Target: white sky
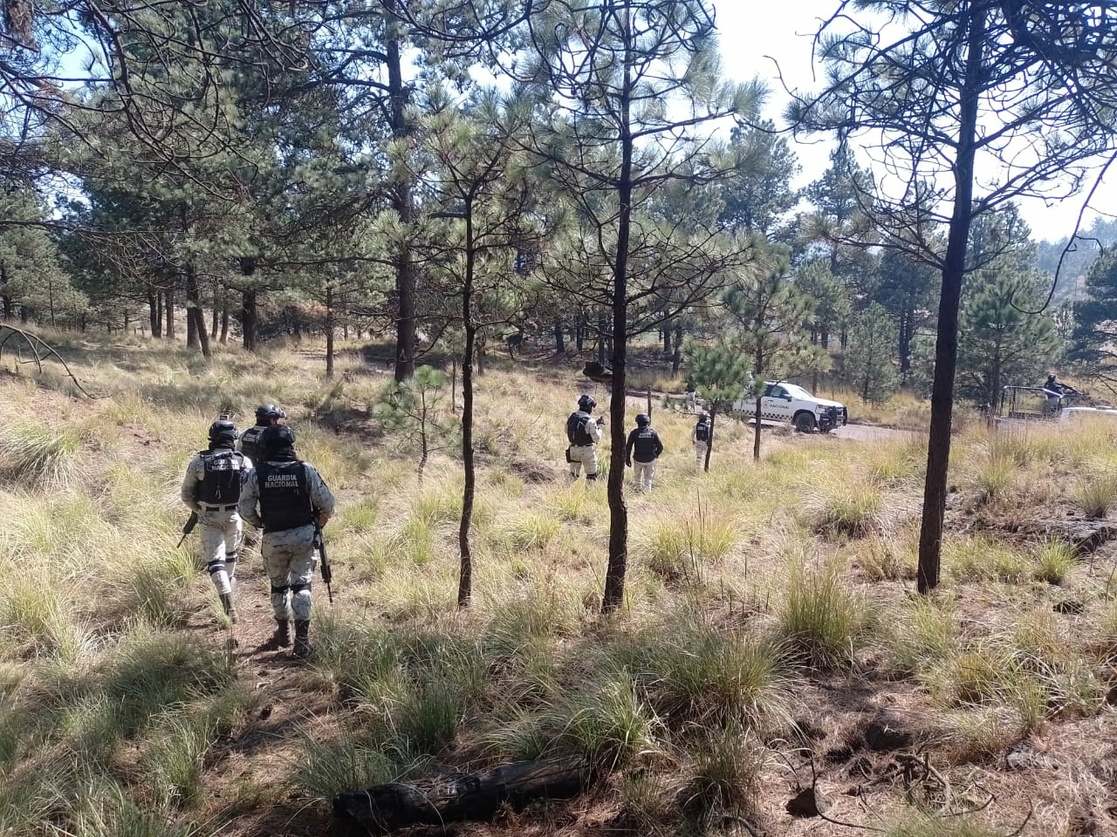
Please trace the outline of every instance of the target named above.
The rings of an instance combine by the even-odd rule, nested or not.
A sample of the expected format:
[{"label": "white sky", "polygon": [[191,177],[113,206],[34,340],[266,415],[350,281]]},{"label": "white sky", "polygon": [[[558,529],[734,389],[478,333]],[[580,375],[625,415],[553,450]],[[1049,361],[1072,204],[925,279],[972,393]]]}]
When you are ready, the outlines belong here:
[{"label": "white sky", "polygon": [[[813,68],[811,58],[812,40],[822,20],[836,8],[836,0],[780,0],[763,4],[754,0],[711,0],[716,8],[723,67],[728,77],[743,80],[759,77],[770,89],[768,116],[781,125],[786,98],[782,87],[807,91],[817,89],[821,82],[821,67]],[[1081,197],[1047,206],[1039,199],[1019,203],[1035,238],[1055,240],[1071,234],[1083,201]],[[829,164],[830,143],[821,139],[817,143],[792,145],[803,171],[795,185],[802,186],[818,178]],[[1117,214],[1117,173],[1094,198],[1093,204],[1105,212]],[[1081,229],[1088,228],[1094,215],[1087,213]]]}]

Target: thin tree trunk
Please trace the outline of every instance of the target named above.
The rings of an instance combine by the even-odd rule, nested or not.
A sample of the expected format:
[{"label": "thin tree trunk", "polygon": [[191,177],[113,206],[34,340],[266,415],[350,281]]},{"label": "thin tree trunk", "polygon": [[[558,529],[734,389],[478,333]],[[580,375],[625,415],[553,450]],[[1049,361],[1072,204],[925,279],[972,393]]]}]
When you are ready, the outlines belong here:
[{"label": "thin tree trunk", "polygon": [[709,412],[709,437],[707,441],[707,446],[704,461],[704,472],[708,473],[710,465],[715,436],[714,431],[716,409],[711,405]]},{"label": "thin tree trunk", "polygon": [[168,340],[172,340],[176,338],[175,316],[175,288],[172,286],[166,289],[164,294],[166,317],[166,326],[164,330],[164,335]]},{"label": "thin tree trunk", "polygon": [[675,333],[674,348],[672,358],[672,376],[677,377],[681,368],[682,357],[683,327],[681,323],[675,324]]},{"label": "thin tree trunk", "polygon": [[195,267],[192,262],[187,264],[185,269],[186,287],[188,305],[187,309],[188,323],[193,322],[193,331],[203,356],[208,359],[211,355],[209,336],[207,332]]},{"label": "thin tree trunk", "polygon": [[220,341],[222,345],[226,345],[228,337],[230,321],[229,298],[228,288],[223,297],[221,309],[221,320]]},{"label": "thin tree trunk", "polygon": [[242,292],[242,343],[245,350],[254,352],[256,348],[257,304],[257,292],[252,290]]},{"label": "thin tree trunk", "polygon": [[[416,330],[417,326],[416,294],[417,272],[413,263],[410,245],[405,237],[396,256],[396,288],[398,308],[396,314],[396,345],[394,378],[397,383],[414,377],[417,342]],[[392,135],[396,139],[403,139],[411,134],[406,111],[408,93],[403,81],[400,35],[397,28],[399,24],[393,20],[398,0],[384,0],[384,7],[387,12],[386,59],[388,75],[389,113]],[[391,203],[405,232],[413,220],[412,185],[408,174],[402,174],[391,190]]]},{"label": "thin tree trunk", "polygon": [[326,378],[331,379],[334,375],[334,338],[335,326],[334,295],[332,286],[327,283],[325,300],[326,310],[326,319],[325,323],[326,337]]},{"label": "thin tree trunk", "polygon": [[971,17],[965,80],[962,93],[957,152],[954,166],[955,182],[955,198],[942,274],[942,284],[939,307],[927,466],[919,546],[917,588],[920,593],[926,593],[939,585],[942,536],[948,479],[954,385],[957,359],[958,317],[967,246],[973,211],[972,202],[976,129],[983,62],[982,44],[986,27],[985,11],[979,9]]},{"label": "thin tree trunk", "polygon": [[[630,125],[632,79],[631,56],[626,49],[623,70],[623,87],[619,100],[621,128],[620,132],[621,160],[618,182],[618,216],[616,258],[613,279],[612,316],[612,386],[610,404],[610,423],[611,445],[607,492],[610,515],[609,550],[602,609],[606,614],[617,610],[623,603],[627,562],[628,515],[623,491],[625,448],[625,428],[627,341],[627,264],[630,241],[631,210],[633,186],[632,175],[633,140]],[[627,33],[630,24],[627,8],[623,24]]]},{"label": "thin tree trunk", "polygon": [[762,396],[757,394],[755,404],[755,426],[754,433],[753,456],[755,462],[759,462],[761,449],[761,418]]},{"label": "thin tree trunk", "polygon": [[468,202],[465,214],[465,232],[466,254],[465,274],[462,292],[462,318],[465,335],[462,363],[462,390],[463,402],[461,422],[464,481],[462,507],[459,529],[460,575],[457,601],[459,608],[467,607],[471,604],[473,570],[470,531],[475,495],[475,465],[472,439],[473,427],[473,367],[472,356],[477,330],[472,318],[472,300],[475,259],[473,240],[472,206]]},{"label": "thin tree trunk", "polygon": [[555,340],[555,352],[560,355],[565,353],[564,335],[562,321],[559,319],[555,319],[553,325],[553,332]]},{"label": "thin tree trunk", "polygon": [[146,293],[148,307],[150,332],[153,338],[157,338],[161,336],[161,327],[159,306],[159,302],[153,289],[149,286]]},{"label": "thin tree trunk", "polygon": [[219,317],[220,301],[222,296],[221,289],[215,280],[213,290],[213,304],[211,314],[211,324],[210,337],[211,341],[216,341],[219,333]]}]

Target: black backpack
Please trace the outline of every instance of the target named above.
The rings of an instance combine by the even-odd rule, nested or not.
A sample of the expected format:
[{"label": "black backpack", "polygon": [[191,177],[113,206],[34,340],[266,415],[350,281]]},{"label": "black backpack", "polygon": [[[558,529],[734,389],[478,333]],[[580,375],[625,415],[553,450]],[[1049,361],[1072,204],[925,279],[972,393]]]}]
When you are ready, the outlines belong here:
[{"label": "black backpack", "polygon": [[709,434],[710,428],[708,423],[704,422],[700,422],[696,425],[695,432],[695,440],[703,442],[709,442]]},{"label": "black backpack", "polygon": [[587,414],[579,411],[571,414],[567,419],[566,430],[568,440],[571,445],[582,446],[593,444],[593,440],[585,430],[587,422],[593,419]]},{"label": "black backpack", "polygon": [[212,505],[235,505],[239,500],[245,470],[245,460],[242,454],[226,449],[202,451],[200,454],[204,462],[205,475],[199,487],[197,500]]}]

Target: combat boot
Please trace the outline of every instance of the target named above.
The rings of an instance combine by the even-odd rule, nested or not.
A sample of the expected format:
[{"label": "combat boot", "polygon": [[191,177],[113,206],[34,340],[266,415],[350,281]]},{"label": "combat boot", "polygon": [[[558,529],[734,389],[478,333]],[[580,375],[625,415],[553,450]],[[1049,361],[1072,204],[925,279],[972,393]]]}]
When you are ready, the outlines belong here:
[{"label": "combat boot", "polygon": [[223,594],[219,594],[223,609],[232,624],[236,624],[238,620],[238,616],[232,599],[232,593],[225,593]]},{"label": "combat boot", "polygon": [[268,650],[272,651],[287,647],[291,644],[289,625],[288,619],[277,619],[277,627],[271,638],[261,646],[261,650]]},{"label": "combat boot", "polygon": [[295,638],[293,652],[294,656],[301,659],[306,659],[312,654],[312,648],[308,639],[310,620],[296,620],[295,625]]}]

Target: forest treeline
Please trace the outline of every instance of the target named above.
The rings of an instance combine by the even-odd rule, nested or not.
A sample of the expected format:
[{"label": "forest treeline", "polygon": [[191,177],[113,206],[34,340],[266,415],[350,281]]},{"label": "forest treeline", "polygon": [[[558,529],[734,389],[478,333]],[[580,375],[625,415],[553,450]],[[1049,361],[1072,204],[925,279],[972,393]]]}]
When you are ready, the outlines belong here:
[{"label": "forest treeline", "polygon": [[[559,49],[571,60],[592,52],[572,38],[563,42],[541,22],[590,14],[567,5],[494,3],[226,3],[72,4],[64,11],[7,3],[3,204],[0,225],[0,316],[62,328],[139,331],[155,338],[177,338],[185,308],[188,344],[208,353],[210,341],[240,341],[247,349],[276,336],[394,334],[403,371],[432,345],[461,343],[461,315],[455,297],[463,254],[463,210],[472,211],[479,285],[474,302],[478,343],[520,337],[564,350],[594,348],[611,361],[608,271],[615,247],[594,240],[603,222],[616,222],[604,188],[563,196],[564,187],[613,175],[622,163],[599,103],[574,98],[542,65]],[[756,264],[762,251],[806,302],[793,322],[780,323],[828,352],[861,395],[878,400],[899,385],[929,386],[939,278],[933,267],[885,245],[848,241],[847,232],[871,224],[873,174],[841,145],[822,177],[800,189],[794,146],[760,115],[765,92],[755,83],[734,89],[721,75],[706,40],[718,33],[697,16],[704,4],[679,2],[688,61],[702,54],[704,82],[723,96],[701,125],[679,116],[668,147],[644,131],[636,141],[642,178],[632,220],[641,240],[631,257],[641,312],[678,371],[685,339],[719,334],[727,311],[719,298],[742,274],[723,254]],[[1106,297],[1102,248],[1116,238],[1112,221],[1082,232],[1082,242],[1039,242],[1009,204],[971,232],[972,265],[995,239],[998,257],[970,275],[962,311],[958,388],[981,404],[991,403],[1003,383],[1034,381],[1046,366],[1063,368],[1069,348],[1090,349],[1077,323]],[[684,240],[717,255],[697,290],[646,270],[659,235]],[[669,126],[655,95],[639,101],[639,120]],[[648,67],[676,59],[666,44],[648,43]],[[1059,270],[1054,303],[1036,315],[1050,289]],[[662,94],[685,103],[693,94],[679,88]]]},{"label": "forest treeline", "polygon": [[[625,379],[629,342],[653,334],[677,373],[692,358],[699,388],[714,394],[736,388],[745,368],[758,380],[834,372],[870,401],[908,384],[931,396],[932,414],[919,586],[937,583],[937,553],[955,395],[991,406],[1005,383],[1036,382],[1049,369],[1103,379],[1112,367],[1111,326],[1117,307],[1117,262],[1107,250],[1113,224],[1098,224],[1060,245],[1039,245],[1017,209],[1022,198],[1061,199],[1090,190],[1114,146],[1116,12],[1113,0],[1051,4],[981,0],[925,7],[893,0],[836,0],[815,44],[821,90],[792,93],[784,130],[764,118],[765,86],[726,79],[718,64],[716,16],[709,0],[215,0],[208,2],[81,0],[60,5],[4,0],[0,48],[0,161],[6,182],[0,219],[0,317],[73,329],[142,330],[153,339],[173,339],[184,311],[187,343],[207,356],[214,341],[238,340],[249,350],[278,335],[325,335],[329,376],[336,336],[391,335],[396,381],[412,380],[423,353],[436,345],[461,357],[468,429],[472,368],[490,342],[552,341],[555,351],[593,348],[613,372],[610,559],[605,606],[620,602],[627,534],[621,488]],[[824,135],[837,139],[828,170],[800,190],[792,136]]]}]

